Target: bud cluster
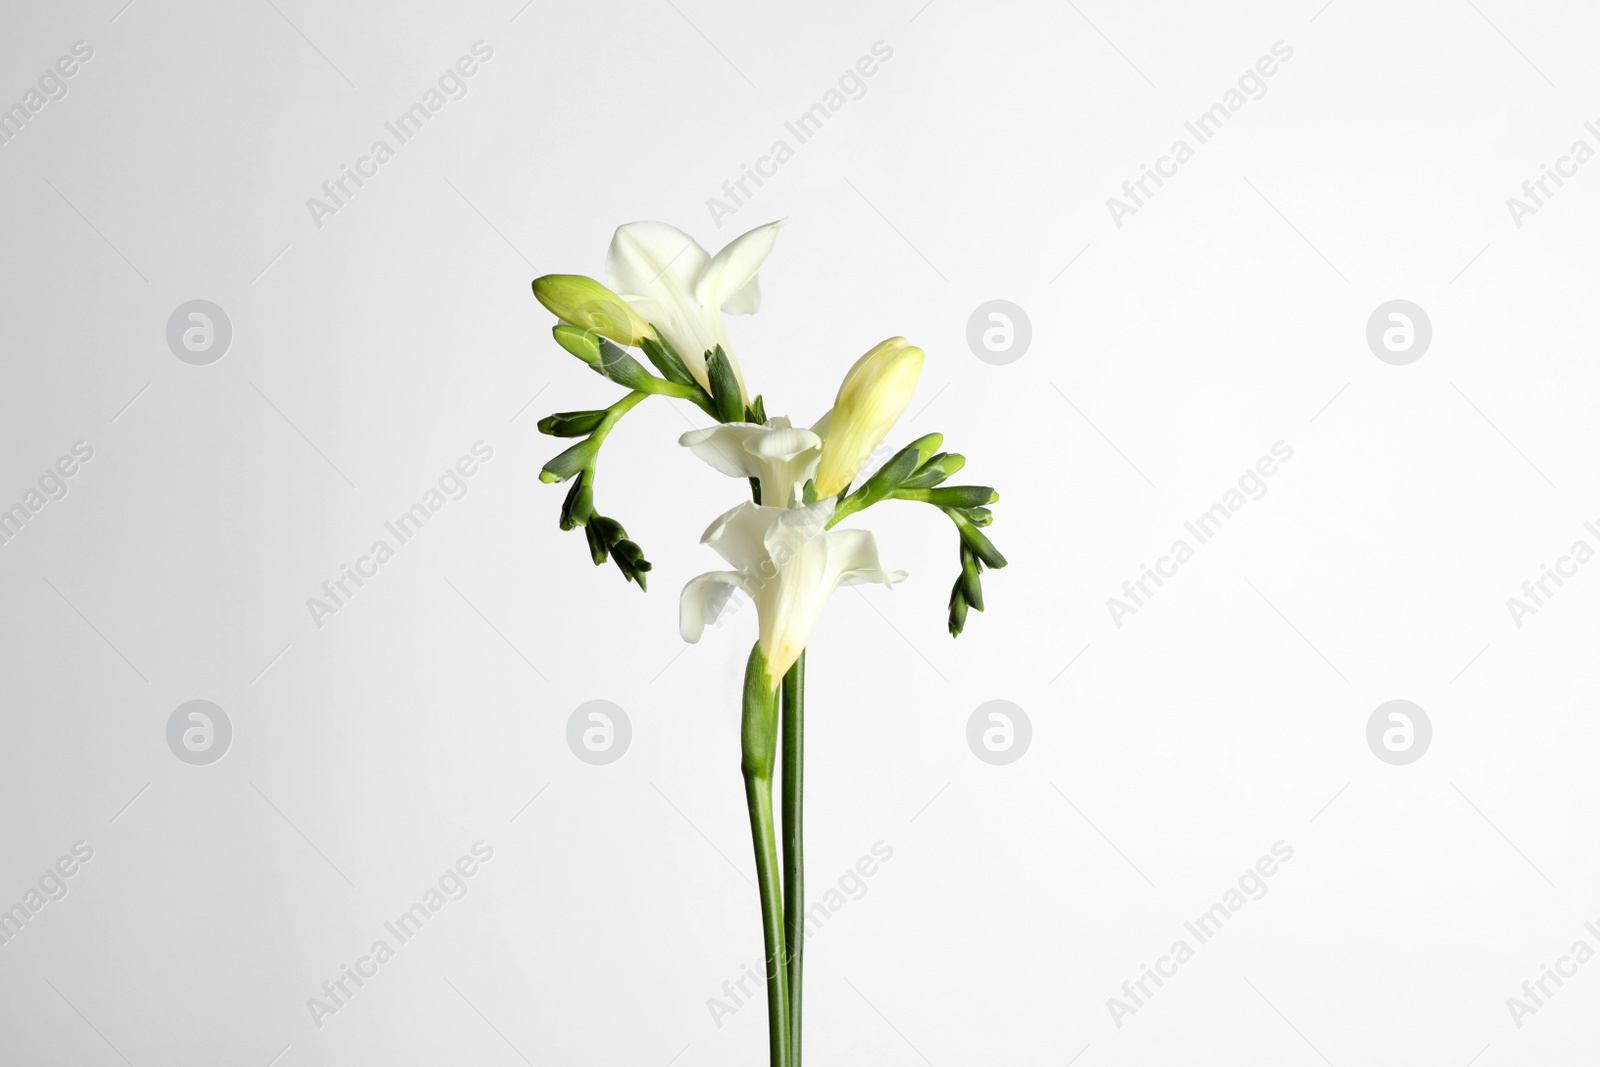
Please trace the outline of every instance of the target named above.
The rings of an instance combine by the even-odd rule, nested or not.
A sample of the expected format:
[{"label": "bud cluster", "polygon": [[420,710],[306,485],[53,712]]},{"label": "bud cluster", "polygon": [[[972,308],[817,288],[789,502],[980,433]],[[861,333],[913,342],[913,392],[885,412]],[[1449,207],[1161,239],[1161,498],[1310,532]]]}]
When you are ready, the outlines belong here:
[{"label": "bud cluster", "polygon": [[1000,499],[995,489],[985,486],[943,486],[945,481],[966,466],[964,455],[937,451],[942,443],[941,434],[929,434],[912,442],[895,455],[858,488],[841,497],[830,525],[883,499],[919,501],[935,505],[953,521],[959,534],[960,572],[950,595],[948,627],[953,638],[963,632],[969,608],[981,612],[984,608],[980,574],[983,568],[1000,569],[1008,562],[981,530],[993,521],[989,506]]},{"label": "bud cluster", "polygon": [[[545,275],[531,283],[536,298],[563,321],[551,329],[557,343],[597,373],[631,391],[609,408],[551,414],[537,424],[541,432],[552,436],[585,438],[546,462],[539,479],[547,483],[574,480],[560,513],[560,529],[584,528],[592,557],[597,567],[611,558],[624,576],[644,589],[651,565],[620,523],[595,512],[593,502],[595,467],[605,438],[620,417],[650,394],[689,400],[720,422],[765,421],[761,396],[745,406],[737,373],[720,345],[704,354],[709,385],[699,383],[675,348],[616,294],[597,281],[579,275]],[[660,375],[653,374],[622,346],[639,348]]]}]

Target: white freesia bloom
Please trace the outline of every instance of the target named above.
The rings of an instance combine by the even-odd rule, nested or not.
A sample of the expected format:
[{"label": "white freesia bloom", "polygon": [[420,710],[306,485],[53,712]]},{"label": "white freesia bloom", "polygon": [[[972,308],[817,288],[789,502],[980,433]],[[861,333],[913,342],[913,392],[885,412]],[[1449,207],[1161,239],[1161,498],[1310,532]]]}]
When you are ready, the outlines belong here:
[{"label": "white freesia bloom", "polygon": [[903,571],[885,571],[880,564],[875,539],[870,532],[858,529],[829,530],[825,527],[835,508],[830,497],[807,507],[782,508],[743,503],[717,519],[702,536],[734,569],[703,574],[686,584],[680,601],[680,631],[686,642],[694,643],[725,608],[733,589],[743,590],[756,604],[761,646],[774,689],[805,648],[818,617],[830,594],[840,585],[873,582],[890,586],[906,577]]},{"label": "white freesia bloom", "polygon": [[738,478],[759,479],[762,504],[774,508],[787,508],[798,500],[800,488],[815,475],[823,440],[812,430],[792,427],[788,418],[774,417],[764,424],[730,423],[687,433],[681,436],[679,442],[721,473]]},{"label": "white freesia bloom", "polygon": [[619,226],[608,251],[606,267],[611,287],[676,350],[700,385],[709,387],[705,354],[720,344],[728,355],[743,394],[744,384],[723,328],[722,314],[751,314],[759,308],[760,296],[757,273],[774,246],[778,231],[787,220],[779,220],[756,228],[733,240],[713,257],[689,235],[667,223],[644,221]]}]

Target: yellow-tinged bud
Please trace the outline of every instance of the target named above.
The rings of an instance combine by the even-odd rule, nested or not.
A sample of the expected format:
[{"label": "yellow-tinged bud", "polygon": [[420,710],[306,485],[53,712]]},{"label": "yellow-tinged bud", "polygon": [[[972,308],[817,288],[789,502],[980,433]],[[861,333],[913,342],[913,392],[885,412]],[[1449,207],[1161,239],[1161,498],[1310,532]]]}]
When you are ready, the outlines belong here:
[{"label": "yellow-tinged bud", "polygon": [[905,409],[916,386],[923,363],[923,351],[899,336],[882,342],[858,360],[844,378],[831,413],[815,479],[816,494],[819,499],[835,495],[847,487]]},{"label": "yellow-tinged bud", "polygon": [[535,279],[532,284],[534,295],[542,304],[564,322],[599,334],[619,344],[632,347],[651,334],[649,326],[622,298],[594,279],[585,276],[551,274]]}]

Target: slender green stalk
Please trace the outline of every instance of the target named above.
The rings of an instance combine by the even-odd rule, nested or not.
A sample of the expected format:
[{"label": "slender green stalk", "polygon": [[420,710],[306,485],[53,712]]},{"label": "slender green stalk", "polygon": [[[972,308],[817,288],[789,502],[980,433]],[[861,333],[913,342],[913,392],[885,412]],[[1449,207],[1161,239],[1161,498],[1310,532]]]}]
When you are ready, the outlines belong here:
[{"label": "slender green stalk", "polygon": [[742,769],[755,854],[766,958],[770,1055],[771,1067],[790,1067],[789,1004],[787,961],[778,843],[774,829],[772,783],[779,725],[778,691],[768,672],[765,657],[758,643],[752,650],[745,677],[742,724]]},{"label": "slender green stalk", "polygon": [[773,827],[772,792],[770,779],[761,779],[745,772],[746,795],[757,861],[757,879],[761,902],[763,931],[767,963],[769,1038],[771,1067],[791,1067],[788,1029],[788,985],[785,964],[783,918],[780,895],[778,850]]},{"label": "slender green stalk", "polygon": [[803,956],[805,908],[803,841],[803,755],[805,654],[803,652],[782,681],[782,803],[784,927],[788,952],[787,971],[789,1004],[788,1021],[790,1036],[790,1067],[801,1067],[802,960]]},{"label": "slender green stalk", "polygon": [[608,408],[600,426],[590,435],[596,450],[617,422],[630,410],[649,396],[649,392],[633,391],[614,403]]}]

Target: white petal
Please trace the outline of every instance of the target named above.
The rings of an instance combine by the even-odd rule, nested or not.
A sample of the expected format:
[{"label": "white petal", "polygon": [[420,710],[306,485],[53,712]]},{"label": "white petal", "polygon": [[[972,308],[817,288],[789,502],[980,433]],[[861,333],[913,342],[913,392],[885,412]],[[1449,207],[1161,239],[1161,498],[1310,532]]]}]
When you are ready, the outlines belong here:
[{"label": "white petal", "polygon": [[730,423],[686,433],[680,437],[679,444],[692,450],[695,455],[720,472],[733,477],[758,477],[760,472],[751,465],[747,449],[750,442],[764,434],[764,428],[754,423]]},{"label": "white petal", "polygon": [[721,309],[724,313],[732,315],[750,315],[759,310],[761,295],[758,276],[754,276],[741,289],[724,299]]},{"label": "white petal", "polygon": [[746,437],[744,444],[745,450],[753,456],[768,460],[790,460],[811,449],[820,449],[822,440],[808,429],[774,428],[763,428],[764,432]]},{"label": "white petal", "polygon": [[783,675],[803,651],[834,584],[828,569],[828,540],[819,523],[808,521],[811,508],[792,508],[781,513],[791,521],[775,524],[766,541],[777,569],[775,580],[751,583],[751,594],[758,608],[760,640],[774,678]]},{"label": "white petal", "polygon": [[744,448],[750,459],[748,465],[754,469],[761,482],[761,499],[763,504],[774,507],[788,508],[793,502],[798,488],[814,475],[821,452],[821,439],[808,430],[792,428],[769,428],[745,441]]},{"label": "white petal", "polygon": [[[827,522],[834,512],[834,499],[830,497],[806,507],[762,509],[776,512],[763,534],[763,545],[766,558],[780,571],[786,571],[792,561],[806,555],[808,549],[825,551],[822,546]],[[789,580],[785,573],[783,581]]]},{"label": "white petal", "polygon": [[786,512],[777,508],[763,508],[747,500],[722,515],[709,526],[700,540],[709,545],[731,565],[743,574],[757,580],[766,580],[776,573],[766,546],[767,536],[771,528]]},{"label": "white petal", "polygon": [[694,289],[710,262],[710,257],[691,236],[667,224],[647,221],[625,224],[617,230],[607,254],[607,272],[611,288],[624,298],[645,321],[656,327],[666,341],[672,345],[700,385],[709,387],[704,354],[723,340],[719,323],[697,300]]},{"label": "white petal", "polygon": [[858,529],[835,530],[829,534],[829,569],[835,576],[835,585],[872,583],[890,586],[905,579],[906,571],[885,571],[881,565],[874,535],[869,531]]},{"label": "white petal", "polygon": [[680,634],[687,643],[698,643],[706,625],[714,623],[726,607],[734,590],[745,588],[743,577],[734,571],[718,571],[700,575],[686,584],[680,598]]},{"label": "white petal", "polygon": [[760,298],[757,276],[760,267],[773,249],[779,229],[786,224],[786,218],[758,227],[735,239],[717,253],[703,271],[696,289],[696,297],[701,305],[708,308],[719,308],[730,314],[751,314],[759,308]]},{"label": "white petal", "polygon": [[619,226],[616,231],[607,254],[606,268],[611,288],[620,294],[659,298],[670,289],[689,295],[710,261],[709,255],[691,236],[668,224],[654,221],[640,221]]}]

